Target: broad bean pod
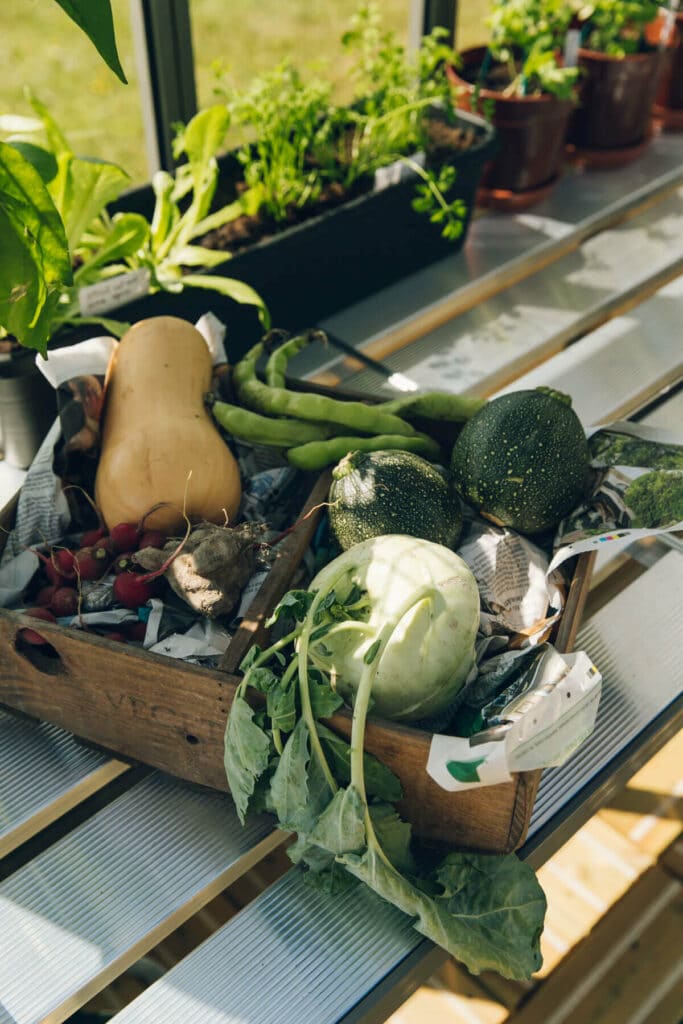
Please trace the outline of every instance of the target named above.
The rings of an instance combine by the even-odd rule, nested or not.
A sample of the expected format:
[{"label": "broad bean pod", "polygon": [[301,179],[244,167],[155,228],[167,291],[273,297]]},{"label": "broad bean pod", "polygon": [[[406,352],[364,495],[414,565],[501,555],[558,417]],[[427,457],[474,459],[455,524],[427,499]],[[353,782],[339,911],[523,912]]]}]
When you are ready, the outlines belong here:
[{"label": "broad bean pod", "polygon": [[316,340],[326,341],[326,335],[320,330],[311,330],[287,340],[279,346],[273,349],[268,359],[265,369],[265,379],[268,387],[285,388],[285,376],[287,365],[292,358],[308,344]]},{"label": "broad bean pod", "polygon": [[212,406],[212,413],[219,424],[234,438],[250,443],[289,448],[318,440],[323,440],[329,437],[330,431],[325,425],[293,419],[267,417],[228,403],[217,401]]},{"label": "broad bean pod", "polygon": [[418,436],[415,428],[397,416],[387,412],[378,411],[378,407],[356,401],[343,401],[311,393],[291,392],[284,388],[270,387],[259,380],[256,375],[256,365],[264,349],[263,342],[258,342],[233,369],[233,380],[240,402],[252,410],[274,416],[285,416],[346,427],[358,432],[370,435],[382,434],[405,436]]},{"label": "broad bean pod", "polygon": [[409,451],[437,461],[441,455],[441,450],[438,444],[426,435],[417,434],[411,437],[392,435],[381,435],[373,437],[362,437],[344,436],[334,437],[324,441],[314,441],[289,449],[286,454],[291,465],[303,470],[320,470],[339,461],[346,455],[353,451],[371,452],[392,449]]},{"label": "broad bean pod", "polygon": [[486,404],[486,400],[471,396],[466,396],[445,392],[430,392],[421,394],[411,395],[381,403],[376,408],[385,412],[409,418],[413,416],[440,421],[461,422],[468,420]]}]

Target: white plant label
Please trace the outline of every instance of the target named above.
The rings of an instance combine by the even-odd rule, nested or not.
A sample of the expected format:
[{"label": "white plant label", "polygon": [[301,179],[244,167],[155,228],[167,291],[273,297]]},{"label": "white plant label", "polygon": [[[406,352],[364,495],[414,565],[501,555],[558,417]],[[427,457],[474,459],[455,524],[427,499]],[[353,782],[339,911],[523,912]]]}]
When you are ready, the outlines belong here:
[{"label": "white plant label", "polygon": [[81,316],[93,316],[107,313],[117,306],[144,296],[148,294],[150,282],[150,271],[146,267],[141,269],[103,280],[92,285],[85,286],[79,290],[79,300]]}]

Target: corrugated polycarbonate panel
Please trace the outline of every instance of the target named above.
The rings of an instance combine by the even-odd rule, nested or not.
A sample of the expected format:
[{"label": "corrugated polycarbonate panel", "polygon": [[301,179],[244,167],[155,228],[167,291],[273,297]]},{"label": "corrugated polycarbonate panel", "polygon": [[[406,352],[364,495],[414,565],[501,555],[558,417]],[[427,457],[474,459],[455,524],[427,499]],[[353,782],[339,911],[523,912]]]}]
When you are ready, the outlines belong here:
[{"label": "corrugated polycarbonate panel", "polygon": [[78,745],[71,735],[51,725],[34,723],[0,711],[0,855],[4,855],[36,830],[41,828],[126,769],[124,765],[107,756]]},{"label": "corrugated polycarbonate panel", "polygon": [[115,1024],[280,1024],[286,1020],[302,1024],[323,1024],[339,1020],[422,940],[407,918],[361,885],[342,895],[330,898],[307,887],[296,870],[283,878],[114,1018]]},{"label": "corrugated polycarbonate panel", "polygon": [[607,765],[681,693],[683,686],[683,558],[677,550],[666,555],[592,617],[579,632],[575,648],[586,650],[603,675],[603,688],[596,727],[593,733],[564,766],[544,771],[529,829],[529,839]]},{"label": "corrugated polycarbonate panel", "polygon": [[19,1024],[59,1020],[162,937],[257,860],[279,840],[269,820],[257,817],[242,828],[227,795],[192,788],[168,777],[156,774],[139,784],[5,880],[0,886],[0,1002]]},{"label": "corrugated polycarbonate panel", "polygon": [[[513,389],[526,386],[517,374],[608,317],[627,294],[636,295],[683,268],[683,189],[679,189],[619,226],[592,237],[577,249],[507,289],[382,359],[387,368],[407,375],[423,389],[460,391],[484,386],[496,389],[514,377]],[[646,385],[658,377],[645,362],[646,354],[633,345],[630,328],[640,324],[637,309],[620,317],[616,331],[624,335],[625,350],[620,358],[613,349],[607,364],[606,377],[581,378],[579,387],[564,386],[567,392],[593,394],[600,386],[623,373],[628,376],[631,358],[636,378]],[[680,321],[680,300],[669,300],[671,309],[662,309],[665,337],[657,334],[653,323],[652,337],[656,343],[655,360],[665,359],[668,368],[680,358],[680,327],[672,332],[670,325],[677,312]],[[347,376],[343,386],[371,393],[386,393],[385,378],[370,370]],[[591,411],[591,418],[602,412],[597,404]],[[578,344],[591,345],[592,334]],[[335,332],[346,341],[342,330]]]},{"label": "corrugated polycarbonate panel", "polygon": [[[668,382],[683,374],[683,346],[681,340],[681,323],[683,319],[683,275],[663,287],[651,298],[632,310],[607,322],[541,366],[516,380],[505,391],[533,388],[542,385],[558,388],[571,395],[573,407],[586,426],[604,421],[609,410],[631,410],[643,396],[645,387],[651,395],[658,381]],[[665,413],[660,409],[660,422]],[[682,420],[677,420],[679,432]]]},{"label": "corrugated polycarbonate panel", "polygon": [[[522,276],[552,259],[554,253],[615,223],[630,209],[683,180],[683,139],[672,134],[657,138],[639,160],[607,174],[599,171],[584,172],[568,169],[556,188],[546,200],[526,212],[503,215],[479,211],[472,224],[463,250],[330,317],[321,325],[351,344],[361,347],[423,315],[425,310],[472,297],[472,305],[481,301],[477,294],[488,280],[499,290],[508,274]],[[295,375],[305,376],[335,362],[331,352],[316,345],[309,346],[292,361],[291,370]]]}]

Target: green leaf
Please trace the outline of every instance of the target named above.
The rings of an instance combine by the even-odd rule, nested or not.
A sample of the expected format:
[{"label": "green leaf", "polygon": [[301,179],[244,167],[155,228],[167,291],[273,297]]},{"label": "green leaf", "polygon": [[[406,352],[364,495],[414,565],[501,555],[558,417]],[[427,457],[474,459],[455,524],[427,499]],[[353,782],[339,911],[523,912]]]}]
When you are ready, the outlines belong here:
[{"label": "green leaf", "polygon": [[51,329],[51,320],[58,307],[62,290],[72,283],[71,263],[64,228],[58,213],[37,171],[12,146],[0,142],[0,235],[2,242],[0,249],[0,324],[23,344],[37,349],[45,356]]},{"label": "green leaf", "polygon": [[458,888],[450,895],[450,885],[441,897],[429,897],[386,862],[374,846],[361,855],[345,854],[340,859],[347,869],[385,899],[413,918],[416,930],[442,947],[475,974],[492,969],[504,977],[519,980],[527,979],[541,964],[539,943],[545,909],[545,898],[532,870],[514,858],[516,865],[500,864],[511,859],[477,855],[451,854],[438,873],[439,880],[444,887],[455,872]]},{"label": "green leaf", "polygon": [[326,679],[318,679],[311,673],[309,679],[309,690],[313,714],[316,719],[329,717],[343,705],[343,700],[331,687]]},{"label": "green leaf", "polygon": [[[399,780],[384,764],[372,755],[366,752],[363,757],[365,784],[368,795],[389,802],[394,802],[401,799],[403,794]],[[341,784],[347,785],[351,779],[350,760],[350,746],[347,741],[322,725],[318,724],[318,732],[335,777]]]},{"label": "green leaf", "polygon": [[191,267],[216,267],[230,258],[229,254],[223,251],[210,249],[199,246],[186,245],[174,250],[173,259],[180,265]]},{"label": "green leaf", "polygon": [[270,740],[267,734],[253,721],[254,711],[244,698],[236,696],[233,702],[228,719],[225,736],[224,762],[228,784],[241,822],[244,823],[246,815],[257,781],[269,766]]},{"label": "green leaf", "polygon": [[300,621],[304,620],[316,594],[312,592],[304,590],[289,590],[282,598],[266,622],[266,627],[270,627],[283,616]]},{"label": "green leaf", "polygon": [[81,243],[84,234],[89,226],[108,204],[118,198],[129,182],[129,175],[115,164],[75,157],[66,160],[63,155],[58,158],[59,173],[57,179],[51,185],[50,191],[63,218],[69,243],[72,250]]},{"label": "green leaf", "polygon": [[480,969],[491,969],[509,978],[524,979],[540,968],[542,961],[539,946],[547,901],[532,868],[522,862],[513,854],[502,856],[465,853],[452,853],[446,857],[435,873],[435,879],[444,889],[438,901],[466,932],[470,959],[475,957]]},{"label": "green leaf", "polygon": [[249,685],[263,693],[267,693],[279,684],[279,678],[271,669],[262,666],[251,670],[249,678]]},{"label": "green leaf", "polygon": [[271,783],[271,800],[281,828],[308,833],[314,826],[322,812],[332,798],[331,792],[316,758],[309,758],[309,733],[304,719],[300,719],[288,740]]},{"label": "green leaf", "polygon": [[297,720],[296,697],[296,688],[292,685],[283,688],[279,679],[274,687],[267,692],[267,712],[271,719],[273,728],[285,732],[291,732],[294,728]]},{"label": "green leaf", "polygon": [[379,651],[381,644],[381,639],[377,638],[364,654],[363,658],[364,664],[370,665],[375,659]]},{"label": "green leaf", "polygon": [[58,4],[65,12],[85,33],[110,68],[125,85],[127,81],[118,54],[110,0],[57,0]]},{"label": "green leaf", "polygon": [[33,143],[13,140],[10,144],[36,169],[45,184],[49,184],[55,177],[57,173],[57,162],[53,153],[46,149]]},{"label": "green leaf", "polygon": [[239,668],[242,673],[246,673],[248,670],[261,655],[263,652],[261,648],[258,644],[254,644],[248,651],[240,663]]},{"label": "green leaf", "polygon": [[414,873],[416,868],[415,862],[410,848],[412,833],[410,824],[402,820],[392,805],[385,803],[370,805],[369,812],[378,840],[383,851],[391,862],[400,872],[410,874]]},{"label": "green leaf", "polygon": [[212,290],[231,299],[240,304],[253,305],[257,307],[261,324],[266,329],[270,329],[270,319],[267,308],[259,295],[249,286],[241,281],[216,275],[205,276],[205,275],[194,274],[181,277],[181,281],[184,285]]},{"label": "green leaf", "polygon": [[309,819],[308,802],[308,788],[307,771],[309,759],[309,735],[305,721],[300,719],[288,739],[271,783],[271,796],[281,828],[296,831],[305,829],[304,822]]},{"label": "green leaf", "polygon": [[342,865],[338,863],[334,855],[316,845],[310,843],[307,835],[300,833],[295,843],[287,849],[288,855],[294,864],[300,865],[303,869],[302,876],[305,883],[309,886],[330,895],[335,895],[357,885],[359,881],[348,873]]},{"label": "green leaf", "polygon": [[338,790],[319,818],[310,835],[310,842],[335,855],[360,851],[366,844],[364,817],[365,806],[357,789],[353,786]]},{"label": "green leaf", "polygon": [[26,89],[26,97],[40,119],[48,142],[49,147],[55,158],[65,154],[73,156],[73,152],[61,129],[44,104],[34,95],[30,89]]},{"label": "green leaf", "polygon": [[110,264],[118,260],[124,260],[133,256],[144,246],[149,238],[150,231],[148,222],[143,216],[133,213],[122,213],[114,216],[111,227],[107,232],[104,241],[87,263],[76,272],[76,279],[78,284],[84,284],[94,276],[98,281],[101,275],[92,273],[98,270],[104,264]]}]

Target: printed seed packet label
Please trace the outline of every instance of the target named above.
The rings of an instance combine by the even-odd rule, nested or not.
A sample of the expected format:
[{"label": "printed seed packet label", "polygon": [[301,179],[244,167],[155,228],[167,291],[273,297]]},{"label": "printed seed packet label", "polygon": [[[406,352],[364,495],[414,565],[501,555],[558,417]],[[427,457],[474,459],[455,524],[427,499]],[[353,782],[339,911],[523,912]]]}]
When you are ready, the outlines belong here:
[{"label": "printed seed packet label", "polygon": [[128,272],[84,287],[79,290],[79,301],[81,316],[93,316],[103,314],[122,304],[147,295],[149,291],[150,281],[150,271],[146,267],[135,271]]},{"label": "printed seed packet label", "polygon": [[433,735],[426,771],[442,789],[454,792],[510,781],[513,773],[563,764],[594,729],[601,690],[602,676],[584,651],[564,656],[545,644],[531,663],[525,663],[518,678],[508,683],[504,691],[480,710],[483,728],[468,737]]}]

